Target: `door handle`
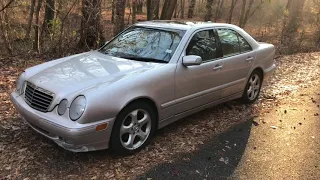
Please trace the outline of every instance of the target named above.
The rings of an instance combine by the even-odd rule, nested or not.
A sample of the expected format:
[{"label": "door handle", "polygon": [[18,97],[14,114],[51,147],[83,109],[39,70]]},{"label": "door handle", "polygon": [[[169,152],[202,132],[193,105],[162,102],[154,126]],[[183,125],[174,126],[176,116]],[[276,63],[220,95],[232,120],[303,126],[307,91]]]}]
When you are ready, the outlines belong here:
[{"label": "door handle", "polygon": [[214,70],[218,70],[222,69],[223,65],[217,65],[212,69]]},{"label": "door handle", "polygon": [[249,62],[253,61],[254,58],[253,57],[249,57],[245,60]]}]

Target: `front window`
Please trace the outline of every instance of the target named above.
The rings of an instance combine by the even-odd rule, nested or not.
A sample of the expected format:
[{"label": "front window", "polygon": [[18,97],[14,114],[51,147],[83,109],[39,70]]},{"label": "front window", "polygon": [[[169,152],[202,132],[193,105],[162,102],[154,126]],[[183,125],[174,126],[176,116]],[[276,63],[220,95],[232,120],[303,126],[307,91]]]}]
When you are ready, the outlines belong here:
[{"label": "front window", "polygon": [[207,61],[212,60],[218,57],[217,48],[217,44],[216,39],[215,39],[213,30],[202,30],[204,31],[197,32],[192,38],[186,50],[186,55],[196,55],[201,57],[203,61]]},{"label": "front window", "polygon": [[101,49],[100,48],[100,52],[106,54],[116,57],[124,58],[129,59],[141,61],[154,62],[165,63],[169,62],[181,40],[185,32],[181,30],[168,30],[151,28],[139,27],[133,27],[128,29],[113,40]]}]

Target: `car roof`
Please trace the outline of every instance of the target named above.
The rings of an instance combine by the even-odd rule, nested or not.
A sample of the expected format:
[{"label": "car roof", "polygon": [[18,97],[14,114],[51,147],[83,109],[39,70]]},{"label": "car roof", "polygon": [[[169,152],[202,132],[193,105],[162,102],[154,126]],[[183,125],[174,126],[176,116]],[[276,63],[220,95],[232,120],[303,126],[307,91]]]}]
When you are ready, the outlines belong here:
[{"label": "car roof", "polygon": [[198,29],[210,27],[221,27],[221,26],[225,27],[236,28],[238,29],[240,27],[231,24],[221,23],[206,22],[196,21],[186,21],[168,20],[155,20],[153,21],[149,21],[139,22],[134,25],[139,26],[144,26],[158,28],[177,29],[181,30]]}]

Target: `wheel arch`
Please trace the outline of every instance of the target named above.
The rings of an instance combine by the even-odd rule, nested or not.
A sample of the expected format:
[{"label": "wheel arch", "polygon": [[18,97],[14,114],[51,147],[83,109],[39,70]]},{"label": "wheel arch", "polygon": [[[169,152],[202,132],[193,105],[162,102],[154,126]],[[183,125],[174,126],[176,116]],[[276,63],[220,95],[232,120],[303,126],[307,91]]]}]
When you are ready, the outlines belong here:
[{"label": "wheel arch", "polygon": [[138,97],[131,100],[124,105],[121,109],[117,115],[117,116],[128,106],[134,103],[141,102],[147,103],[154,111],[156,116],[156,127],[157,125],[156,129],[158,128],[159,118],[159,110],[157,105],[153,99],[152,98],[143,96],[144,97]]},{"label": "wheel arch", "polygon": [[[156,117],[155,127],[150,133],[154,134],[153,133],[156,131],[158,127],[158,111],[157,107],[155,103],[151,98],[147,97],[138,97],[134,99],[133,99],[125,104],[117,114],[116,116],[116,120],[113,125],[111,134],[109,142],[109,147],[110,147],[112,151],[116,151],[116,153],[123,155],[129,155],[135,152],[139,151],[150,142],[151,138],[150,139],[151,136],[148,137],[145,142],[136,149],[130,150],[126,149],[122,144],[121,141],[116,140],[119,138],[119,137],[117,133],[118,132],[117,129],[115,131],[115,128],[118,128],[122,123],[122,121],[117,121],[123,111],[125,111],[126,108],[134,103],[140,103],[141,105],[141,102],[148,104],[154,111]],[[135,106],[130,106],[133,107]]]},{"label": "wheel arch", "polygon": [[257,67],[255,68],[254,68],[250,74],[251,75],[254,71],[258,71],[260,74],[262,79],[262,83],[264,79],[264,72],[262,68],[261,67]]}]

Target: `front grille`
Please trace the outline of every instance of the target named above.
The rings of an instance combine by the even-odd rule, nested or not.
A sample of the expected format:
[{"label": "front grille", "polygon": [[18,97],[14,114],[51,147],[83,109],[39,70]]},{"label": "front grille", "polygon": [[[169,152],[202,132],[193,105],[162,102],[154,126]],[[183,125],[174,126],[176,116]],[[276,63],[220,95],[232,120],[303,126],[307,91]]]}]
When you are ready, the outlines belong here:
[{"label": "front grille", "polygon": [[35,109],[43,112],[47,112],[50,105],[53,99],[54,94],[51,92],[36,86],[33,84],[29,82],[28,81],[26,86],[25,93],[25,102],[31,107]]}]

